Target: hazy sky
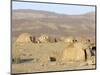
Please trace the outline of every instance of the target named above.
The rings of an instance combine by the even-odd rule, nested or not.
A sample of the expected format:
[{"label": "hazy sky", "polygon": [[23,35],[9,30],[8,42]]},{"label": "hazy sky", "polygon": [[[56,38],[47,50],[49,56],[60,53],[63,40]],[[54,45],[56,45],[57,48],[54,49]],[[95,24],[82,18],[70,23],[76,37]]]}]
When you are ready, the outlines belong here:
[{"label": "hazy sky", "polygon": [[12,9],[29,9],[38,10],[42,10],[54,12],[58,13],[63,14],[75,15],[82,14],[90,12],[94,12],[95,11],[95,7],[93,6],[86,6],[74,5],[70,5],[56,4],[52,4],[40,3],[26,2],[17,2],[13,1],[12,4]]}]

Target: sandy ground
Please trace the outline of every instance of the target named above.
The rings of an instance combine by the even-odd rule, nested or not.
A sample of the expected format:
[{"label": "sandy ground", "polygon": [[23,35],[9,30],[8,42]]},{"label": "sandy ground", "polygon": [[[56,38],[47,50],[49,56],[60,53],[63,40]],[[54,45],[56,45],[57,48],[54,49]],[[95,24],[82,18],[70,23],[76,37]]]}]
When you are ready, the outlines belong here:
[{"label": "sandy ground", "polygon": [[[61,55],[63,51],[66,47],[67,43],[61,42],[57,42],[59,43],[45,43],[35,44],[31,43],[25,44],[13,44],[12,51],[13,54],[11,55],[18,57],[16,56],[20,56],[20,58],[25,59],[27,60],[17,64],[15,63],[12,64],[12,73],[29,73],[40,72],[55,71],[71,70],[75,70],[86,69],[95,69],[96,66],[94,65],[89,65],[86,61],[82,62],[71,62],[63,63],[58,61],[61,57]],[[57,59],[58,59],[57,61],[53,62],[49,61],[48,58],[49,57],[51,56],[53,56]],[[43,60],[37,61],[39,60],[35,60],[38,58]],[[45,58],[42,58],[43,57]]]},{"label": "sandy ground", "polygon": [[65,71],[72,70],[76,70],[89,69],[95,69],[95,65],[88,65],[84,62],[78,65],[79,64],[69,64],[71,65],[66,64],[62,64],[52,63],[47,64],[43,65],[45,64],[34,63],[36,64],[32,63],[27,63],[17,64],[13,64],[12,67],[12,73],[30,73],[34,72],[32,73],[36,72],[40,72],[53,71],[60,71],[67,70]]}]

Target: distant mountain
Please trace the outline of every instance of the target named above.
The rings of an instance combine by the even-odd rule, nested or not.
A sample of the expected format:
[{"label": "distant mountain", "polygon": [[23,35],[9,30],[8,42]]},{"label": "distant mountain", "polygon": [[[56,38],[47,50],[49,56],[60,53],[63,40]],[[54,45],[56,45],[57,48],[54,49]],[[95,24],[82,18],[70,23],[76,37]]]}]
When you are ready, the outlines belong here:
[{"label": "distant mountain", "polygon": [[68,15],[60,14],[52,12],[37,10],[24,9],[21,9],[17,10],[13,10],[12,13],[12,29],[13,37],[15,37],[19,35],[20,33],[25,32],[29,32],[34,35],[37,36],[43,33],[44,33],[58,37],[61,36],[81,36],[94,37],[95,35],[95,12],[90,12],[85,14],[79,15]]}]

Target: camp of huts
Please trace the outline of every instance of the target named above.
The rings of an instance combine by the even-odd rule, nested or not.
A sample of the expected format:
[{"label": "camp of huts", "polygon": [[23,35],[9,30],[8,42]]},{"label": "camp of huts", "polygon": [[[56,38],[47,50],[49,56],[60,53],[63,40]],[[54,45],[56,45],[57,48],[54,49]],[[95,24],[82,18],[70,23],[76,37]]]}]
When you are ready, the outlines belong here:
[{"label": "camp of huts", "polygon": [[[58,39],[57,41],[55,37],[53,40],[53,42],[51,42],[51,37],[47,36],[49,35],[43,34],[39,36],[41,37],[37,37],[30,35],[32,34],[26,33],[24,33],[20,35],[19,34],[18,38],[17,38],[15,43],[25,43],[23,44],[28,43],[35,43],[37,44],[42,43],[46,43],[45,45],[48,43],[63,42],[65,42],[66,46],[66,48],[61,52],[63,53],[59,55],[59,52],[58,54],[56,53],[57,54],[50,52],[52,53],[47,54],[43,54],[43,56],[41,56],[41,62],[46,62],[48,63],[50,61],[58,62],[58,61],[62,63],[62,62],[67,63],[65,62],[70,62],[74,61],[72,62],[82,61],[86,61],[90,60],[94,62],[90,64],[95,64],[95,61],[94,63],[95,59],[93,60],[91,58],[95,57],[93,58],[95,58],[96,47],[95,45],[91,44],[90,40],[88,39],[82,39],[84,38],[79,39],[72,37],[60,38],[59,42]],[[60,57],[57,57],[58,56]]]}]

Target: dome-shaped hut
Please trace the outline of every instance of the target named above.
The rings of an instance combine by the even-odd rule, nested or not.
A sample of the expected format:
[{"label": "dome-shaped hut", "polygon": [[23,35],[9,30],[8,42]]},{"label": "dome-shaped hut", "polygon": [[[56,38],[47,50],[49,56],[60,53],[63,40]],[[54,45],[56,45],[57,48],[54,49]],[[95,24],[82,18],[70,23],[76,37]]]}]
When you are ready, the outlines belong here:
[{"label": "dome-shaped hut", "polygon": [[72,43],[78,41],[73,37],[65,37],[67,38],[63,37],[60,39],[66,43]]},{"label": "dome-shaped hut", "polygon": [[44,33],[43,35],[41,35],[38,39],[40,43],[45,43],[50,42],[49,36],[45,35]]},{"label": "dome-shaped hut", "polygon": [[20,35],[19,36],[16,41],[18,43],[27,43],[32,42],[31,39],[32,36],[28,33],[23,33]]},{"label": "dome-shaped hut", "polygon": [[77,37],[77,41],[83,43],[91,43],[91,40],[89,38],[83,37]]},{"label": "dome-shaped hut", "polygon": [[68,46],[67,47],[62,54],[61,60],[62,58],[62,62],[66,62],[65,63],[67,62],[74,61],[83,61],[87,60],[88,56],[91,56],[90,51],[88,49],[88,45],[84,45],[83,43],[72,43]]}]

